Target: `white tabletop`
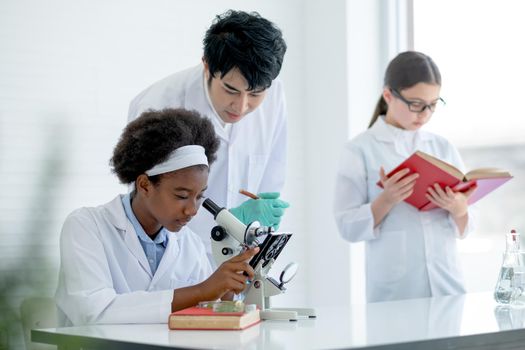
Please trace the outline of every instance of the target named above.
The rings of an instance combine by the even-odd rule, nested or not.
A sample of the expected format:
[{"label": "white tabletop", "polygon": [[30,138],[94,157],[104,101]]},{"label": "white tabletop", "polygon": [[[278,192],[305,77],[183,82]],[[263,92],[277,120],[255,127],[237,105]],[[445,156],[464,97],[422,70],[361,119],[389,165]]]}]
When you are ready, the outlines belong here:
[{"label": "white tabletop", "polygon": [[74,340],[77,348],[90,341],[89,346],[104,348],[111,342],[112,347],[130,348],[134,344],[139,348],[152,347],[235,349],[297,349],[372,348],[397,349],[415,348],[428,349],[473,347],[484,349],[510,348],[514,345],[523,348],[525,341],[525,309],[498,308],[490,293],[475,293],[462,295],[355,305],[346,309],[317,308],[317,319],[306,319],[295,322],[283,321],[267,321],[243,331],[191,331],[169,330],[166,324],[154,324],[106,325],[58,328],[33,331],[32,337],[33,341],[58,344]]}]

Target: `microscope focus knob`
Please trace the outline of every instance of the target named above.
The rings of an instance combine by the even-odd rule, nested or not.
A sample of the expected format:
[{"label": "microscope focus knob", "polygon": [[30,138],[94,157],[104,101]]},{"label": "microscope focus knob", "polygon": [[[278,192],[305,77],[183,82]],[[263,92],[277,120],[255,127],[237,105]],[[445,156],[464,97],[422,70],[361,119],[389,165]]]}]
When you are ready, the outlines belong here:
[{"label": "microscope focus knob", "polygon": [[224,246],[221,251],[223,255],[229,255],[233,254],[233,249],[225,247]]},{"label": "microscope focus knob", "polygon": [[225,230],[222,226],[216,226],[212,228],[211,233],[211,238],[216,241],[221,241],[225,238],[227,234]]}]

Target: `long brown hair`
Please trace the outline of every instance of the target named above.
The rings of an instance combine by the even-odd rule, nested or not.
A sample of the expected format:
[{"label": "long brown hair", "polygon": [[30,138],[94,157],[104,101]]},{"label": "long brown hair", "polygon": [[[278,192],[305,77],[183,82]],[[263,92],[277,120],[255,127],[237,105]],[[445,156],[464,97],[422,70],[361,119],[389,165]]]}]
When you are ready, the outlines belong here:
[{"label": "long brown hair", "polygon": [[[422,53],[414,51],[407,51],[397,55],[389,64],[386,70],[384,78],[384,86],[392,89],[398,91],[409,88],[419,83],[424,83],[441,85],[441,75],[437,66],[430,57]],[[370,123],[369,128],[375,123],[379,116],[387,113],[388,106],[382,95],[381,95],[377,103]]]}]

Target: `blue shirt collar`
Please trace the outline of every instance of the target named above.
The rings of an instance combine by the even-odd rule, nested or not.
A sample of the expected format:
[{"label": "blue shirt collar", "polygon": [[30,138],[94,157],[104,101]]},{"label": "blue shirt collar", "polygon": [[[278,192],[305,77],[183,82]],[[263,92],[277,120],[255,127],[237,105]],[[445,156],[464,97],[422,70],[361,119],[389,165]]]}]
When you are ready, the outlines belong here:
[{"label": "blue shirt collar", "polygon": [[131,204],[131,195],[132,194],[128,193],[122,197],[122,201],[126,215],[128,219],[132,224],[140,240],[144,242],[152,242],[156,244],[160,244],[166,247],[168,242],[168,232],[163,226],[153,241],[148,235],[147,235],[142,226],[136,217],[132,209]]}]

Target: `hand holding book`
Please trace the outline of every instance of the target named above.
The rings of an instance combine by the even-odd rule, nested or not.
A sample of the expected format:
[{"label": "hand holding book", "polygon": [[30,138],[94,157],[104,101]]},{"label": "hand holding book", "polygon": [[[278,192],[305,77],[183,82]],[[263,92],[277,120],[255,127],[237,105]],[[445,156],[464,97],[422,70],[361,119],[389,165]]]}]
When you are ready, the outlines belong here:
[{"label": "hand holding book", "polygon": [[[441,189],[446,189],[447,185],[453,193],[462,192],[468,197],[467,204],[469,205],[474,203],[512,178],[512,175],[508,172],[503,170],[492,168],[476,169],[464,174],[452,165],[421,151],[417,151],[386,175],[387,179],[392,179],[400,177],[401,181],[415,174],[420,174],[414,181],[411,195],[406,196],[403,200],[412,205],[421,211],[429,210],[438,207],[437,203],[431,202],[427,196],[428,189],[438,184]],[[384,189],[384,182],[382,179],[376,184]],[[468,191],[476,185],[476,189],[469,192]],[[404,171],[403,175],[398,174],[405,169],[409,169]]]},{"label": "hand holding book", "polygon": [[380,186],[384,188],[383,194],[386,204],[390,207],[408,198],[413,192],[416,179],[420,176],[416,173],[410,174],[410,169],[406,168],[402,169],[395,173],[387,176],[382,166],[380,172]]},{"label": "hand holding book", "polygon": [[430,202],[437,206],[450,212],[453,218],[459,218],[465,216],[468,211],[468,200],[477,188],[477,185],[474,185],[465,192],[454,192],[448,185],[443,189],[436,183],[433,187],[429,187],[426,197]]}]

